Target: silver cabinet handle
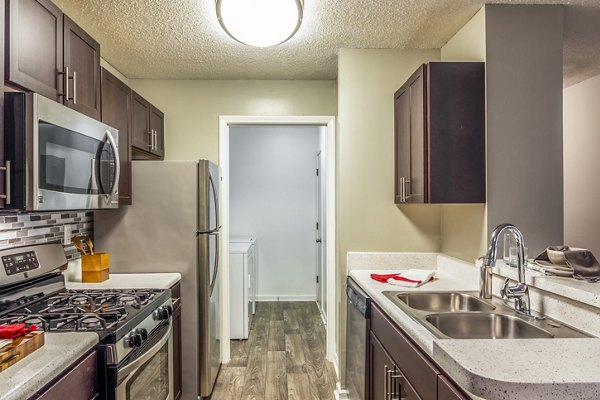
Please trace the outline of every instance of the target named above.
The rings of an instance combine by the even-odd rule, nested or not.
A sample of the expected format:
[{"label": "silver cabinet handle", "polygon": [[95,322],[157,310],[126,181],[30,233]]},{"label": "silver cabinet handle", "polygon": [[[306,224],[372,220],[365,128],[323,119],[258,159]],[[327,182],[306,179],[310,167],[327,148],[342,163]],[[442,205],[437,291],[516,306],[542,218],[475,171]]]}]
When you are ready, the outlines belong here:
[{"label": "silver cabinet handle", "polygon": [[155,131],[155,151],[158,151],[158,133],[155,129],[154,133]]},{"label": "silver cabinet handle", "polygon": [[405,177],[401,177],[403,178],[400,178],[400,202],[403,203],[405,202]]},{"label": "silver cabinet handle", "polygon": [[4,167],[0,167],[0,170],[5,172],[5,194],[1,195],[0,194],[0,198],[5,199],[5,205],[10,205],[11,203],[11,164],[10,160],[6,160],[5,162],[5,166]]},{"label": "silver cabinet handle", "polygon": [[[392,390],[391,391],[392,395],[391,396],[391,400],[402,400],[402,379],[404,379],[404,377],[400,372],[400,370],[396,367],[394,367],[394,371],[390,371],[391,375],[390,379],[391,381]],[[397,393],[396,389],[398,386],[396,380],[399,380],[400,384],[400,388],[398,392]],[[394,396],[398,396],[399,397],[394,397]]]},{"label": "silver cabinet handle", "polygon": [[69,95],[69,84],[68,82],[70,78],[69,77],[69,66],[65,67],[64,78],[63,83],[64,81],[65,90],[64,88],[65,97],[65,101],[69,101],[70,100]]},{"label": "silver cabinet handle", "polygon": [[388,369],[387,365],[384,365],[384,385],[383,389],[384,395],[384,400],[388,400],[390,399],[390,395],[388,385]]},{"label": "silver cabinet handle", "polygon": [[77,103],[77,73],[75,70],[73,73],[73,104],[76,105]]},{"label": "silver cabinet handle", "polygon": [[411,196],[412,198],[411,189],[411,185],[410,187],[411,180],[409,179],[405,179],[404,184],[404,185],[408,184],[408,189],[407,191],[405,186],[404,191],[404,199],[405,203]]},{"label": "silver cabinet handle", "polygon": [[148,131],[149,139],[149,144],[147,146],[151,149],[149,150],[153,150],[153,131],[151,130]]}]

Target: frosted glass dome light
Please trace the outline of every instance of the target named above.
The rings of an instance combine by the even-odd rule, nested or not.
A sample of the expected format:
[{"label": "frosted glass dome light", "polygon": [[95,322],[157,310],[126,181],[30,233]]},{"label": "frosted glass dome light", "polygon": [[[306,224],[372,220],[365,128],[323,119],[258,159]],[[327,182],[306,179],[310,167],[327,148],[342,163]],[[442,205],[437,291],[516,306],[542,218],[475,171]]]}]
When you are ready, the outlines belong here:
[{"label": "frosted glass dome light", "polygon": [[216,4],[218,20],[223,28],[232,38],[246,45],[263,48],[283,43],[292,37],[300,27],[303,15],[303,7],[302,0],[217,0]]}]

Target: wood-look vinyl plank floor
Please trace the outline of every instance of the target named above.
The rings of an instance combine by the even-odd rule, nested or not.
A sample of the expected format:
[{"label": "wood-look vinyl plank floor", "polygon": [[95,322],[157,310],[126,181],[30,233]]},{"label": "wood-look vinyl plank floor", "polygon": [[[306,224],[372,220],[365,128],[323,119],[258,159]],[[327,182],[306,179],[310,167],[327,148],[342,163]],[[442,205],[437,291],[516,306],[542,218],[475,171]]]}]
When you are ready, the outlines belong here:
[{"label": "wood-look vinyl plank floor", "polygon": [[332,364],[326,360],[325,330],[316,303],[308,302],[262,302],[257,304],[257,308],[247,341],[231,341],[231,362],[222,366],[212,395],[211,400],[333,400],[336,381],[336,377]]}]

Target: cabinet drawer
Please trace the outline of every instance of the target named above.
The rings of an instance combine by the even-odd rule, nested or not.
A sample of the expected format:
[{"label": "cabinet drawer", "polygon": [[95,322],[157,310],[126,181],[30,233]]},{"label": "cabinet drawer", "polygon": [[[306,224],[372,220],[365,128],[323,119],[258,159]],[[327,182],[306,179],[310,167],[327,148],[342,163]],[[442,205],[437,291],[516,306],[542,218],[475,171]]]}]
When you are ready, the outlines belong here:
[{"label": "cabinet drawer", "polygon": [[391,356],[394,361],[423,400],[437,399],[437,383],[439,371],[420,351],[416,346],[412,344],[405,334],[391,322],[374,303],[372,309],[371,329]]},{"label": "cabinet drawer", "polygon": [[64,400],[67,392],[69,400],[87,400],[96,398],[97,394],[97,352],[93,351],[80,362],[74,366],[63,376],[56,382],[38,396],[32,396],[38,400]]}]

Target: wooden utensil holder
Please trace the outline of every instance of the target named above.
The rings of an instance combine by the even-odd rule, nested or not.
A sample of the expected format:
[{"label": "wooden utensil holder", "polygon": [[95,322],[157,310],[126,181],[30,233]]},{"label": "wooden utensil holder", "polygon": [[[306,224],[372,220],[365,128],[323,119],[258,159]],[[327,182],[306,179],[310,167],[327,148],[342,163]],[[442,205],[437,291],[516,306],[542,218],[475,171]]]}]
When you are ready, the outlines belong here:
[{"label": "wooden utensil holder", "polygon": [[96,253],[92,255],[82,255],[81,260],[82,278],[82,282],[91,283],[96,283],[106,281],[109,277],[110,253]]}]

